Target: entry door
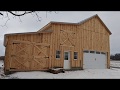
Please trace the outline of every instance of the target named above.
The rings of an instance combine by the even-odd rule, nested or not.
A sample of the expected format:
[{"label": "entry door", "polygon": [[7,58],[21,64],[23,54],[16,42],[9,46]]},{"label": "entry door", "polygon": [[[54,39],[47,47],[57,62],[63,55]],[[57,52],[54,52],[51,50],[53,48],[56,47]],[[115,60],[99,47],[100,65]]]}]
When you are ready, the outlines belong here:
[{"label": "entry door", "polygon": [[64,69],[70,69],[70,51],[65,51],[64,54]]}]

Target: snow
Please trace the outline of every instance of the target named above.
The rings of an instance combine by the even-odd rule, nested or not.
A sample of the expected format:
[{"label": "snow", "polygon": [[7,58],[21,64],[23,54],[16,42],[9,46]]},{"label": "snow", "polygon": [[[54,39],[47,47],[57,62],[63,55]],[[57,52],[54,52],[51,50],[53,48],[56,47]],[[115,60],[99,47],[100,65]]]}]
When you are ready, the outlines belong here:
[{"label": "snow", "polygon": [[[49,72],[39,71],[23,72],[17,72],[9,75],[3,76],[0,77],[3,79],[18,79],[16,78],[23,79],[120,79],[120,69],[118,68],[112,68],[108,69],[89,69],[81,70],[69,71],[65,71],[65,73],[61,73],[55,74]],[[112,61],[110,62],[111,66],[120,67],[120,61]],[[2,67],[3,68],[1,63],[2,63],[4,62],[0,62],[0,67]]]},{"label": "snow", "polygon": [[120,61],[113,61],[112,59],[111,64],[111,66],[114,67],[120,67]]},{"label": "snow", "polygon": [[10,75],[13,77],[18,77],[22,79],[29,79],[33,78],[31,79],[37,79],[35,78],[40,79],[95,79],[100,78],[102,79],[109,78],[107,79],[112,78],[110,79],[115,78],[117,79],[120,78],[120,70],[118,69],[102,69],[104,70],[100,69],[87,69],[85,70],[70,71],[66,71],[65,73],[54,74],[47,72],[34,71],[32,72],[18,72],[14,74]]},{"label": "snow", "polygon": [[4,67],[2,66],[3,64],[3,60],[0,60],[0,67]]}]

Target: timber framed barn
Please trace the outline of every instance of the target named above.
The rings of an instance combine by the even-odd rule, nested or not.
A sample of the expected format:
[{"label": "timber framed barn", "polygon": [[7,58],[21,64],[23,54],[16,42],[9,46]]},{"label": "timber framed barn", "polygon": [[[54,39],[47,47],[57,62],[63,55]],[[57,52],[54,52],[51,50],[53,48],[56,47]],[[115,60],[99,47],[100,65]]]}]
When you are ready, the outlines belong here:
[{"label": "timber framed barn", "polygon": [[39,30],[35,32],[17,33],[5,34],[4,37],[5,54],[4,67],[4,72],[21,71],[44,70],[47,70],[53,67],[60,67],[66,69],[84,69],[88,68],[97,69],[101,69],[110,68],[110,35],[112,34],[110,31],[97,14],[96,14],[78,23],[58,22],[50,22],[42,28]]}]

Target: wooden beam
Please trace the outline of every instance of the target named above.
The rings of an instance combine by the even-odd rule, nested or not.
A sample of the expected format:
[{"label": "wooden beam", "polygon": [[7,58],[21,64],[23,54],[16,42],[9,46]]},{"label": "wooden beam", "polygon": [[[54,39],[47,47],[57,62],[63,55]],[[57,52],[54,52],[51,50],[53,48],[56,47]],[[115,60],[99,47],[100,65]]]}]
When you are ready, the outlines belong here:
[{"label": "wooden beam", "polygon": [[68,47],[74,47],[74,46],[62,45],[59,46]]},{"label": "wooden beam", "polygon": [[46,46],[50,46],[50,44],[46,43],[39,43],[27,41],[23,41],[17,40],[12,40],[12,43],[22,43],[31,44],[42,45]]},{"label": "wooden beam", "polygon": [[45,47],[41,48],[40,48],[35,45],[34,45],[39,51],[40,52],[44,54],[45,56],[49,56],[47,55],[46,55],[42,49]]},{"label": "wooden beam", "polygon": [[37,33],[52,33],[54,31],[52,30],[46,30],[42,31]]},{"label": "wooden beam", "polygon": [[66,32],[67,33],[71,33],[75,34],[75,32],[70,31],[62,29],[60,31]]}]

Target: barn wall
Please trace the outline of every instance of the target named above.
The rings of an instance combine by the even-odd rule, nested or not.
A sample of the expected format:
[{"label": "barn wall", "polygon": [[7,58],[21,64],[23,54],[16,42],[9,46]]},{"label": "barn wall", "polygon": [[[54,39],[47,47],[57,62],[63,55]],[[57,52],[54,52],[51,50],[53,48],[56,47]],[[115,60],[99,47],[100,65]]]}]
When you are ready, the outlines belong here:
[{"label": "barn wall", "polygon": [[[68,24],[64,24],[52,23],[52,25],[48,28],[47,28],[42,31],[53,30],[53,32],[51,33],[47,33],[29,34],[21,34],[11,35],[7,35],[5,39],[6,39],[6,44],[7,42],[5,53],[5,69],[9,69],[10,62],[9,62],[11,59],[11,52],[15,50],[12,50],[12,48],[11,41],[14,40],[27,41],[39,43],[45,43],[50,44],[49,53],[49,62],[46,62],[49,64],[49,68],[52,67],[63,67],[64,61],[64,51],[70,51],[71,58],[70,63],[71,61],[71,67],[82,68],[83,66],[83,50],[94,50],[98,51],[107,52],[107,57],[108,67],[109,69],[110,61],[110,45],[109,34],[106,29],[100,22],[98,19],[98,18],[95,17],[82,24],[78,25]],[[60,59],[56,59],[56,50],[61,50]],[[78,52],[78,59],[76,60],[74,60],[74,52]]]},{"label": "barn wall", "polygon": [[[75,40],[77,39],[79,35],[77,33],[77,27],[76,25],[62,24],[52,24],[52,28],[54,32],[51,34],[52,40],[52,50],[51,52],[53,56],[52,57],[52,65],[50,66],[55,67],[63,67],[64,59],[64,51],[70,51],[71,56],[71,60],[70,63],[71,61],[71,66],[74,67],[80,67],[81,61],[80,57],[79,55],[78,60],[73,60],[74,56],[73,58],[73,51],[79,52],[77,53],[80,54],[80,48],[77,47],[79,47],[79,43]],[[61,52],[61,57],[60,59],[56,59],[56,50],[60,50]],[[69,36],[70,39],[70,41],[66,40]],[[68,37],[67,35],[68,33],[69,35]]]},{"label": "barn wall", "polygon": [[[110,51],[109,34],[106,29],[101,23],[98,18],[95,17],[80,25],[61,24],[52,24],[52,28],[53,32],[51,35],[51,39],[52,47],[51,52],[52,56],[51,57],[52,61],[51,66],[54,67],[63,67],[64,59],[64,51],[68,50],[71,51],[71,67],[83,67],[83,50],[94,50],[98,51],[107,52],[108,56],[107,54],[108,69],[110,62],[109,64],[110,57],[109,59],[110,53]],[[64,33],[61,33],[62,30],[68,31],[67,32],[69,35],[70,33],[72,38],[70,38],[72,43],[72,44],[68,41],[61,45],[61,42],[64,42],[66,38],[65,36],[64,38]],[[55,54],[56,56],[56,50],[61,50],[61,57],[60,59],[56,59]],[[75,51],[78,52],[78,60],[74,60],[73,52]]]},{"label": "barn wall", "polygon": [[[110,63],[110,48],[109,44],[110,46],[109,40],[110,42],[109,38],[109,34],[106,29],[101,23],[98,18],[95,17],[91,19],[84,23],[79,26],[78,25],[78,30],[79,32],[77,33],[82,33],[83,36],[78,35],[80,36],[78,37],[82,39],[81,43],[83,51],[84,50],[94,50],[98,51],[107,52],[107,55],[108,69],[110,64],[109,61]],[[81,56],[82,58],[82,62],[83,60],[83,55]]]},{"label": "barn wall", "polygon": [[[39,34],[35,33],[37,34],[15,34],[11,35],[13,34],[8,35],[7,34],[5,39],[7,40],[5,40],[7,44],[5,48],[6,49],[5,52],[5,61],[4,66],[5,64],[5,70],[9,70],[10,68],[10,62],[12,53],[16,51],[13,49],[12,41],[14,40],[23,41],[28,41],[38,43],[45,43],[50,44],[51,43],[50,39],[51,41],[50,36],[51,38],[51,33],[37,33]],[[16,67],[17,67],[21,66],[16,64],[18,63],[13,63],[15,64],[11,64],[13,65],[11,66],[16,65]],[[21,67],[21,71],[23,69],[24,71],[24,68]],[[32,55],[33,52],[29,53]],[[17,46],[16,49],[17,50],[18,50]],[[30,47],[29,52],[31,49]],[[38,67],[34,68],[37,69],[37,68]],[[49,63],[48,61],[47,64]]]}]

